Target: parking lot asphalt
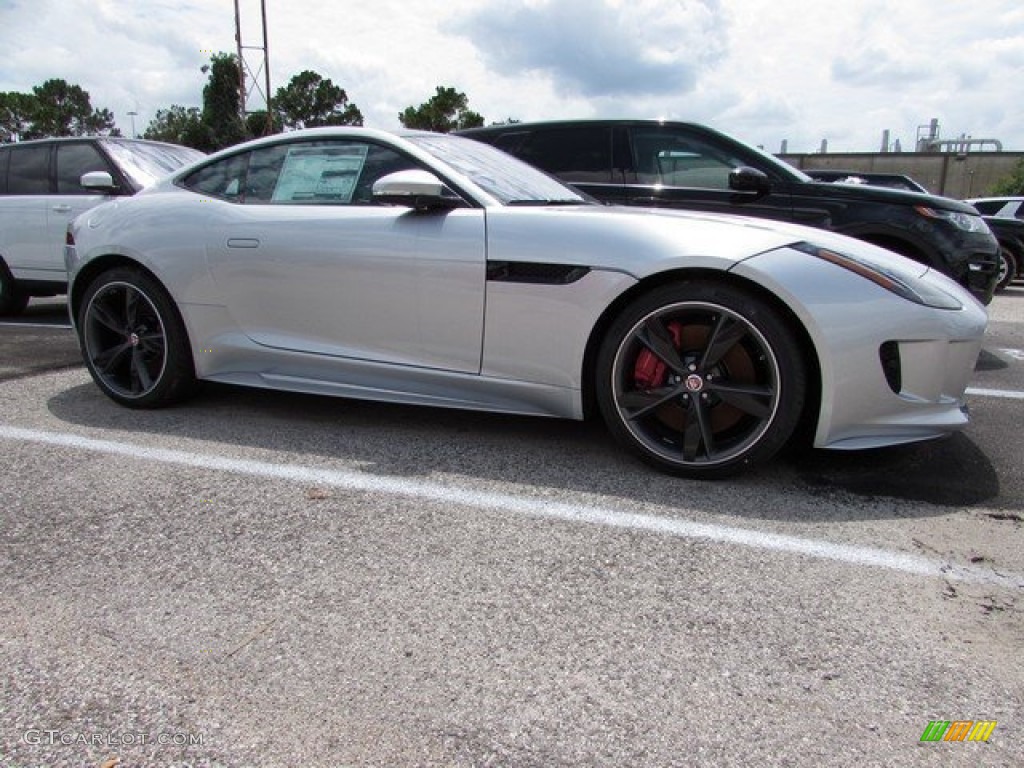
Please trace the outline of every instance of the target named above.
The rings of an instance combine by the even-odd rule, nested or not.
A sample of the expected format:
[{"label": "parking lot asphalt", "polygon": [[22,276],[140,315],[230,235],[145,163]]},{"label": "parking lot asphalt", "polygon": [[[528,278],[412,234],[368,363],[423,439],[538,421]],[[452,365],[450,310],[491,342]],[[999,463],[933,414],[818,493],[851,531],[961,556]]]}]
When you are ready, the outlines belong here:
[{"label": "parking lot asphalt", "polygon": [[[1024,285],[1016,284],[990,307],[990,329],[972,388],[970,429],[946,441],[861,453],[816,452],[780,458],[757,472],[723,483],[693,483],[650,472],[617,449],[599,425],[412,408],[212,386],[184,406],[160,411],[123,410],[102,396],[78,362],[75,341],[62,323],[59,301],[33,307],[30,325],[0,325],[0,653],[5,675],[0,708],[0,765],[9,766],[342,766],[1024,765],[1024,619],[1024,472],[1020,426],[1024,410]],[[996,721],[985,743],[921,742],[923,731],[933,721]]]}]

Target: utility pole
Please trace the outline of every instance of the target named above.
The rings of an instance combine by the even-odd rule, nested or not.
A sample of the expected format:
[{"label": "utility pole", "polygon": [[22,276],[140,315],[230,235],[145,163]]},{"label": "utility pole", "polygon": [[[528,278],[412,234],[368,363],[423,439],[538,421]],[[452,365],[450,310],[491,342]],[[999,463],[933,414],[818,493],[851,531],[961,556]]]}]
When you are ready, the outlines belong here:
[{"label": "utility pole", "polygon": [[[244,123],[247,114],[252,110],[248,110],[248,101],[254,90],[264,98],[266,106],[266,134],[274,133],[273,116],[271,106],[268,34],[266,10],[266,0],[260,0],[262,25],[262,46],[249,46],[243,45],[241,29],[241,16],[239,0],[234,0],[237,52],[239,67],[241,106],[241,117]],[[255,51],[261,54],[260,61],[254,70],[246,56],[246,51]],[[252,81],[252,86],[248,88],[246,78],[247,72]],[[260,79],[261,74],[264,81],[261,86]]]}]

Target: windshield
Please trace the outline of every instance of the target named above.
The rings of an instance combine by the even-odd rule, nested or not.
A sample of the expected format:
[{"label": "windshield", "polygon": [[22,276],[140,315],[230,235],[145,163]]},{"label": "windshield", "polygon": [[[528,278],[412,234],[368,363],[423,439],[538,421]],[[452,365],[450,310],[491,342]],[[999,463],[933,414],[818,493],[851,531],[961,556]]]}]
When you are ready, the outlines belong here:
[{"label": "windshield", "polygon": [[125,139],[106,139],[103,145],[126,175],[141,188],[149,186],[158,179],[175,171],[185,165],[205,157],[203,153],[187,147],[164,143],[136,141]]},{"label": "windshield", "polygon": [[533,167],[491,146],[465,138],[443,135],[415,135],[407,137],[410,141],[450,166],[506,205],[591,204],[589,198]]}]

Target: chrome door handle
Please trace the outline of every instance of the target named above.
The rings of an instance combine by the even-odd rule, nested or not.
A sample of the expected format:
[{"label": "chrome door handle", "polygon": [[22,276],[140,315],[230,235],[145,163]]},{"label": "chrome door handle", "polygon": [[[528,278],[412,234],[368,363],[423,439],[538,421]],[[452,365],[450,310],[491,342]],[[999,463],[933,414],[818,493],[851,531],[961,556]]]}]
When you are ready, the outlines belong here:
[{"label": "chrome door handle", "polygon": [[253,238],[229,238],[226,245],[230,248],[258,248],[260,244],[260,240]]}]

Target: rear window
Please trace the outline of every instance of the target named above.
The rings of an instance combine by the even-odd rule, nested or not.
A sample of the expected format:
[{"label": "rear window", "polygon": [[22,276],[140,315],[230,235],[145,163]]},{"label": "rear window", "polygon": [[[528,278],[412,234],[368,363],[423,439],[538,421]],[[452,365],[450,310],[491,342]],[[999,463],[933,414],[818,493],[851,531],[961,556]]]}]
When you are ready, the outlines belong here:
[{"label": "rear window", "polygon": [[10,148],[10,155],[8,177],[8,195],[44,195],[50,193],[49,169],[50,144],[44,144]]}]

